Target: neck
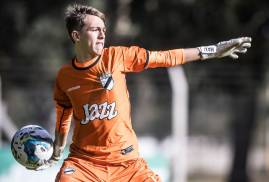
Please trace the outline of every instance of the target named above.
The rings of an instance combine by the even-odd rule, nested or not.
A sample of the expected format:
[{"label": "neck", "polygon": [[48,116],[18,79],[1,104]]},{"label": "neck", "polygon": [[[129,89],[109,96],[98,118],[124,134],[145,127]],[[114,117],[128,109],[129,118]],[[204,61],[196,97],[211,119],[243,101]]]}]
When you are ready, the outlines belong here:
[{"label": "neck", "polygon": [[99,56],[97,55],[93,55],[87,54],[89,55],[83,54],[85,55],[77,54],[76,55],[77,61],[81,62],[85,62],[91,60],[92,60],[97,57]]},{"label": "neck", "polygon": [[99,56],[95,54],[88,51],[84,51],[80,49],[76,49],[75,47],[75,52],[77,60],[77,61],[81,62],[85,62],[93,59]]}]

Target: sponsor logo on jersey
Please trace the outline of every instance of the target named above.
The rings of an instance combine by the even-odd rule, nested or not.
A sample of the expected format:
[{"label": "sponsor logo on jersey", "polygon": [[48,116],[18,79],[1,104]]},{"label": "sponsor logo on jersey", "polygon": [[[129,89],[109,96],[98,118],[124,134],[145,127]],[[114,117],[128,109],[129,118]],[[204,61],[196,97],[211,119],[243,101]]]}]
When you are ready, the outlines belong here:
[{"label": "sponsor logo on jersey", "polygon": [[103,87],[104,88],[108,90],[112,90],[112,89],[114,85],[114,81],[111,74],[109,73],[105,73],[101,75],[100,78],[101,83]]},{"label": "sponsor logo on jersey", "polygon": [[110,104],[107,103],[109,102],[104,102],[106,103],[98,104],[93,104],[91,105],[87,104],[83,105],[84,115],[85,113],[85,117],[82,121],[81,119],[81,124],[86,124],[96,119],[103,120],[103,119],[107,119],[109,120],[117,116],[118,112],[115,110],[116,104],[117,103],[113,102]]}]

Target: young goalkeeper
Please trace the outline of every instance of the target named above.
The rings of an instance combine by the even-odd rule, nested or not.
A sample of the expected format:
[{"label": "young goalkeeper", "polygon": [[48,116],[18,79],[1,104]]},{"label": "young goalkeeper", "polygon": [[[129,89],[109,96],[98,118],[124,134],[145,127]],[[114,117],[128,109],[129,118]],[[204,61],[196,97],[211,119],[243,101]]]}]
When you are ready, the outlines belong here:
[{"label": "young goalkeeper", "polygon": [[246,53],[247,49],[251,46],[251,37],[243,37],[221,42],[215,45],[184,49],[178,49],[163,51],[150,51],[136,46],[126,47],[121,46],[104,48],[106,32],[105,19],[105,15],[96,9],[89,6],[75,4],[67,7],[65,20],[68,33],[73,43],[75,54],[74,58],[59,70],[56,80],[54,96],[56,103],[56,123],[54,147],[53,155],[49,161],[45,161],[37,170],[44,169],[52,165],[60,159],[65,146],[68,133],[70,128],[71,118],[74,123],[74,131],[69,155],[65,160],[56,178],[56,182],[87,182],[91,181],[98,182],[112,181],[135,182],[148,182],[161,181],[158,175],[153,172],[147,165],[144,159],[139,157],[139,152],[137,138],[131,124],[129,95],[126,84],[126,74],[130,72],[139,72],[149,68],[164,67],[170,67],[194,61],[198,61],[213,58],[219,58],[228,56],[237,60],[238,56],[237,53]]}]

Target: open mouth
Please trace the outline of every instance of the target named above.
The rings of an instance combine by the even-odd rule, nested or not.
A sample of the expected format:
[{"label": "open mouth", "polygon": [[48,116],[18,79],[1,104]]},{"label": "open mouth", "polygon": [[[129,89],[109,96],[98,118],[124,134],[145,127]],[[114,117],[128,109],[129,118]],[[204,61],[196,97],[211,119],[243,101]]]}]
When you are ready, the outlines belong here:
[{"label": "open mouth", "polygon": [[100,50],[102,50],[104,46],[104,43],[98,42],[100,43],[96,43],[96,48]]},{"label": "open mouth", "polygon": [[97,42],[96,45],[102,45],[102,47],[104,43],[102,42]]}]

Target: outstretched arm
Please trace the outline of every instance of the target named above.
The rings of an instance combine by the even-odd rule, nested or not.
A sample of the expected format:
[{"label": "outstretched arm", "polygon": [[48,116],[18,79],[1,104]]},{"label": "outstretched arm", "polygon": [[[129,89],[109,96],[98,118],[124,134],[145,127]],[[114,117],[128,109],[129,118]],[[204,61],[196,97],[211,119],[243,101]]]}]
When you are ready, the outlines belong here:
[{"label": "outstretched arm", "polygon": [[250,48],[252,39],[249,37],[239,37],[241,38],[232,39],[227,41],[223,41],[218,43],[214,45],[207,46],[203,46],[195,48],[184,49],[185,63],[186,63],[198,60],[203,60],[215,58],[220,58],[228,56],[234,59],[238,59],[238,57],[237,53],[246,53],[248,48]]}]

